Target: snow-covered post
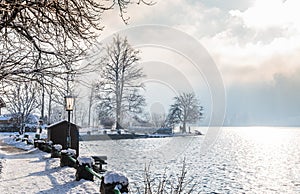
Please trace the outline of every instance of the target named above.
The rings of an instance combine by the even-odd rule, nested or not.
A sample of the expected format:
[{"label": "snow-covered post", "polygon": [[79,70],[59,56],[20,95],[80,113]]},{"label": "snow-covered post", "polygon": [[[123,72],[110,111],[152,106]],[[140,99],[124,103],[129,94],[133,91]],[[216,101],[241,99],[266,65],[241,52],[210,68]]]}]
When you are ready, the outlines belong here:
[{"label": "snow-covered post", "polygon": [[26,143],[27,144],[29,137],[29,135],[28,134],[24,134],[22,140],[21,141]]},{"label": "snow-covered post", "polygon": [[60,153],[62,149],[62,145],[58,144],[54,144],[53,146],[52,144],[51,154],[51,158],[60,158],[61,157],[61,153]]},{"label": "snow-covered post", "polygon": [[41,150],[43,150],[45,145],[46,144],[44,140],[37,140],[35,144],[35,147],[37,147]]},{"label": "snow-covered post", "polygon": [[53,142],[51,141],[47,141],[49,142],[46,142],[43,148],[43,151],[49,153],[51,153],[52,147]]},{"label": "snow-covered post", "polygon": [[34,140],[32,139],[28,139],[27,142],[28,145],[33,145],[34,144]]},{"label": "snow-covered post", "polygon": [[76,180],[79,181],[81,179],[83,179],[93,181],[94,175],[92,172],[87,170],[87,168],[92,169],[92,166],[95,165],[95,162],[93,158],[91,157],[85,157],[79,156],[77,159],[78,165],[77,170],[75,176],[76,176]]},{"label": "snow-covered post", "polygon": [[76,150],[68,148],[67,150],[62,150],[61,153],[60,166],[63,167],[65,166],[74,167],[76,166]]},{"label": "snow-covered post", "polygon": [[21,139],[20,135],[18,133],[15,138],[15,141],[20,141]]},{"label": "snow-covered post", "polygon": [[40,134],[38,133],[35,134],[35,139],[38,139],[36,140],[40,139]]},{"label": "snow-covered post", "polygon": [[128,178],[124,175],[120,173],[112,171],[108,171],[102,178],[100,189],[100,193],[103,194],[119,193],[123,194],[128,193],[128,187],[129,183]]}]

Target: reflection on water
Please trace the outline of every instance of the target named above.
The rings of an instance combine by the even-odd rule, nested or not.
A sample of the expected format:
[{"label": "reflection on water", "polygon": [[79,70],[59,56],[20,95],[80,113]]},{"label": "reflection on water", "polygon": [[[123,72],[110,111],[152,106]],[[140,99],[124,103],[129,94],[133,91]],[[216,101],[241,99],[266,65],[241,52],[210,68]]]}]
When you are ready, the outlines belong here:
[{"label": "reflection on water", "polygon": [[244,127],[242,128],[223,128],[217,141],[210,147],[208,152],[201,153],[201,147],[205,137],[204,136],[194,137],[183,137],[156,139],[145,139],[129,140],[107,141],[81,142],[81,150],[87,154],[108,155],[108,168],[117,170],[126,173],[133,182],[139,182],[143,180],[143,170],[146,164],[151,162],[152,170],[155,174],[159,175],[163,173],[166,167],[169,172],[179,172],[182,165],[183,158],[186,158],[188,174],[188,178],[193,180],[197,185],[197,191],[201,193],[208,193],[212,192],[221,193],[300,193],[300,128],[278,128],[256,127]]}]

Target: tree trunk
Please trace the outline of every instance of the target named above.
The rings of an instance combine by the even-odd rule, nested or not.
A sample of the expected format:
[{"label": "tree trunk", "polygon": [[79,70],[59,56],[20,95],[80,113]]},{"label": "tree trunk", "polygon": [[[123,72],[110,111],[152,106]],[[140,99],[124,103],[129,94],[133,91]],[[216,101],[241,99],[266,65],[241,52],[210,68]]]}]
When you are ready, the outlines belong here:
[{"label": "tree trunk", "polygon": [[49,97],[48,112],[48,122],[47,120],[48,124],[51,124],[52,120],[51,119],[52,103],[53,88],[54,87],[50,86],[51,88],[50,87]]},{"label": "tree trunk", "polygon": [[186,133],[186,121],[183,121],[182,133]]},{"label": "tree trunk", "polygon": [[44,117],[45,117],[44,113],[45,101],[45,88],[43,84],[43,80],[42,82],[42,97],[41,102],[42,100],[41,105],[41,118],[44,122]]},{"label": "tree trunk", "polygon": [[93,102],[94,90],[94,85],[92,85],[91,91],[89,99],[88,115],[88,127],[90,127],[91,123],[90,125],[91,121],[91,111]]},{"label": "tree trunk", "polygon": [[116,130],[118,130],[122,128],[121,123],[121,108],[119,103],[117,103],[116,114]]}]

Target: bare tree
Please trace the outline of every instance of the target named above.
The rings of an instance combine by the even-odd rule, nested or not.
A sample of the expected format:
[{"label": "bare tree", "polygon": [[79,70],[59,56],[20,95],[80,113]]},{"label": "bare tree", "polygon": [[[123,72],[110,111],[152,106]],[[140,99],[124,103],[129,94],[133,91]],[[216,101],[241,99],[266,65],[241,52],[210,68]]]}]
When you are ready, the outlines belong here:
[{"label": "bare tree", "polygon": [[61,106],[57,104],[54,104],[54,106],[52,106],[51,111],[51,118],[50,123],[57,122],[63,119],[64,118],[64,114],[65,112],[64,107]]},{"label": "bare tree", "polygon": [[88,97],[89,102],[88,109],[88,125],[90,128],[91,124],[91,118],[92,108],[94,103],[95,97],[95,88],[96,86],[93,82],[90,87],[90,95]]},{"label": "bare tree", "polygon": [[104,64],[100,73],[101,80],[97,86],[97,98],[100,102],[98,106],[101,110],[105,109],[106,114],[114,115],[116,123],[116,129],[120,129],[121,120],[123,115],[127,113],[134,113],[134,114],[142,112],[142,108],[145,104],[145,100],[143,96],[139,94],[139,89],[143,88],[143,84],[139,82],[144,76],[142,69],[138,66],[139,56],[138,58],[139,51],[132,48],[128,42],[127,38],[122,38],[118,35],[115,35],[111,44],[107,46],[106,50],[106,54],[107,55],[103,56],[104,60]]},{"label": "bare tree", "polygon": [[166,123],[166,115],[161,113],[151,113],[151,119],[152,123],[154,126],[155,127],[165,127]]},{"label": "bare tree", "polygon": [[181,132],[186,133],[186,124],[189,123],[194,123],[197,121],[199,121],[202,116],[203,107],[201,106],[199,101],[193,93],[183,93],[173,99],[176,101],[170,107],[169,114],[167,119],[169,124],[180,123],[182,123],[183,127],[182,126]]},{"label": "bare tree", "polygon": [[129,5],[135,2],[150,5],[153,3],[140,0],[64,0],[59,1],[55,0],[0,0],[0,82],[6,84],[10,82],[36,81],[45,85],[54,84],[59,84],[59,79],[66,79],[66,74],[78,73],[79,64],[75,64],[83,58],[86,50],[95,40],[99,33],[103,28],[101,21],[102,14],[106,11],[111,9],[118,8],[122,19],[127,23],[128,19],[126,15],[126,11]]},{"label": "bare tree", "polygon": [[36,84],[32,83],[33,84],[25,83],[21,83],[23,84],[18,84],[11,86],[10,85],[10,90],[8,90],[5,94],[6,100],[8,103],[7,107],[10,112],[16,115],[18,115],[20,124],[22,129],[20,130],[24,132],[24,124],[28,117],[39,105],[39,101],[37,97],[36,90]]}]

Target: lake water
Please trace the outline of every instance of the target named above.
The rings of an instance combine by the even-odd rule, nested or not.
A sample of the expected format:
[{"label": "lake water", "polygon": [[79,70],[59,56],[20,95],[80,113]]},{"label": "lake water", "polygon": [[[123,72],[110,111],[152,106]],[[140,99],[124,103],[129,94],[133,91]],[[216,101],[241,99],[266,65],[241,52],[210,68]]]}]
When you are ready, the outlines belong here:
[{"label": "lake water", "polygon": [[300,193],[300,128],[258,127],[228,127],[217,130],[213,136],[179,137],[151,139],[140,139],[105,141],[92,141],[80,142],[80,146],[81,154],[92,155],[106,155],[108,159],[107,169],[112,170],[116,170],[125,173],[130,179],[131,185],[142,185],[145,166],[150,166],[153,177],[160,177],[165,171],[167,176],[174,176],[181,171],[183,161],[185,160],[187,173],[186,180],[191,182],[189,185],[195,184],[194,193]]}]

